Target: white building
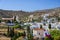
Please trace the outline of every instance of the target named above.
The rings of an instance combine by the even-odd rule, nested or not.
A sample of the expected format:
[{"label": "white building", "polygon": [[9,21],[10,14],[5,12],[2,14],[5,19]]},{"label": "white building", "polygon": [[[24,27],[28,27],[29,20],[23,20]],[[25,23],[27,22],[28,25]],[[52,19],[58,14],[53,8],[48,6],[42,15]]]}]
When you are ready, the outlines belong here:
[{"label": "white building", "polygon": [[45,36],[45,34],[44,29],[36,28],[34,29],[33,30],[33,35],[34,39],[39,38],[44,38]]}]

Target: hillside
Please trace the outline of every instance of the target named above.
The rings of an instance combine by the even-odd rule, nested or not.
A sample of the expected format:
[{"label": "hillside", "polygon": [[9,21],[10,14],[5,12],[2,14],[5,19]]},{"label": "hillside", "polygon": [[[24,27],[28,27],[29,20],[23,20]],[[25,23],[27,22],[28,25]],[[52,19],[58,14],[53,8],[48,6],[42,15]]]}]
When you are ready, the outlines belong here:
[{"label": "hillside", "polygon": [[36,16],[40,16],[40,15],[48,13],[52,15],[56,15],[55,16],[60,14],[60,7],[51,9],[42,10],[38,10],[31,12],[19,11],[8,10],[4,10],[0,9],[0,18],[5,17],[13,17],[11,16],[15,15],[13,16],[18,15],[20,19],[21,18],[27,17],[32,14]]}]

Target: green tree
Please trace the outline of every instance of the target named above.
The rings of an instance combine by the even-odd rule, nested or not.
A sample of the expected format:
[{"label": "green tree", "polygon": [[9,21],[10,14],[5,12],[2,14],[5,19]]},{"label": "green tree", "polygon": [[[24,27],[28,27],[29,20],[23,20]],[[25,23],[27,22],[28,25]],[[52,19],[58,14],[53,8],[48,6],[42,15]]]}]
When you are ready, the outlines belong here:
[{"label": "green tree", "polygon": [[57,29],[53,30],[50,30],[50,32],[51,36],[55,39],[53,40],[60,40],[60,30],[55,30]]},{"label": "green tree", "polygon": [[49,24],[49,29],[51,29],[51,24]]},{"label": "green tree", "polygon": [[31,33],[32,31],[30,29],[30,25],[28,25],[27,28],[27,34],[28,40],[33,40],[32,34]]},{"label": "green tree", "polygon": [[11,27],[14,28],[20,28],[21,29],[22,28],[21,25],[17,24],[17,25]]},{"label": "green tree", "polygon": [[1,24],[1,19],[0,22]]}]

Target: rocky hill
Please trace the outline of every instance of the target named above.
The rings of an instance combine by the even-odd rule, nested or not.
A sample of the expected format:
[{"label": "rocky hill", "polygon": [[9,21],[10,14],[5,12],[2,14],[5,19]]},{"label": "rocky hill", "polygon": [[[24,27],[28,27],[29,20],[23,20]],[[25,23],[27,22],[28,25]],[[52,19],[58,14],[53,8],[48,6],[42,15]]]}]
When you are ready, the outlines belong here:
[{"label": "rocky hill", "polygon": [[40,16],[40,15],[48,13],[52,15],[56,15],[55,16],[60,14],[60,7],[51,9],[42,10],[38,10],[31,12],[19,11],[8,10],[4,10],[0,9],[0,18],[5,17],[10,17],[18,15],[20,19],[21,18],[28,17],[29,15]]}]

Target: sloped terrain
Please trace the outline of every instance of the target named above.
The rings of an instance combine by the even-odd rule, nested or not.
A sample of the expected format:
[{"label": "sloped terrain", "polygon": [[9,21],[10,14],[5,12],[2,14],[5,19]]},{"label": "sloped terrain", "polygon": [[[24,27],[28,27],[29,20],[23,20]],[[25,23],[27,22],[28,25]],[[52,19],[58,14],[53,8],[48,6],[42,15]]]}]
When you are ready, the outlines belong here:
[{"label": "sloped terrain", "polygon": [[28,16],[32,14],[32,15],[37,16],[39,16],[43,14],[50,14],[56,16],[57,14],[57,17],[60,13],[60,7],[51,9],[42,10],[38,10],[31,12],[27,12],[19,10],[21,11],[17,11],[9,10],[4,10],[0,9],[0,18],[5,17],[10,17],[18,15],[20,17],[18,18],[23,18]]}]

